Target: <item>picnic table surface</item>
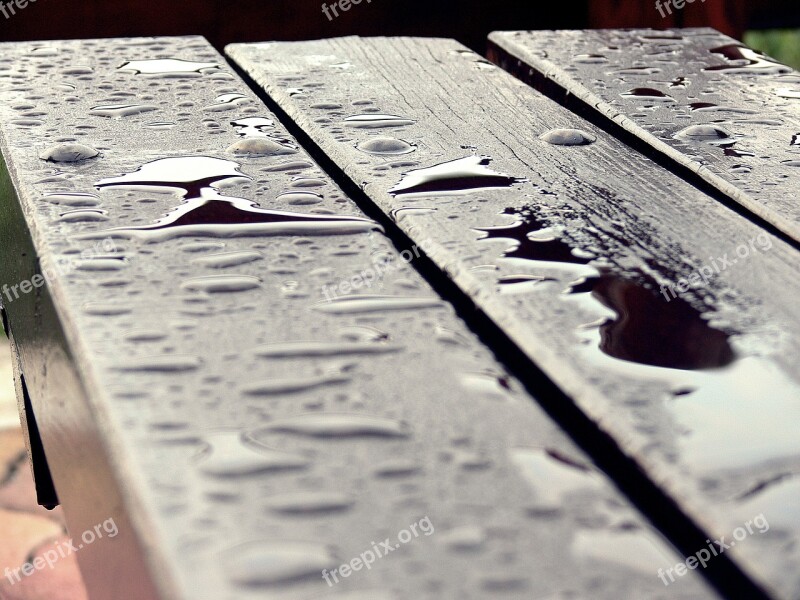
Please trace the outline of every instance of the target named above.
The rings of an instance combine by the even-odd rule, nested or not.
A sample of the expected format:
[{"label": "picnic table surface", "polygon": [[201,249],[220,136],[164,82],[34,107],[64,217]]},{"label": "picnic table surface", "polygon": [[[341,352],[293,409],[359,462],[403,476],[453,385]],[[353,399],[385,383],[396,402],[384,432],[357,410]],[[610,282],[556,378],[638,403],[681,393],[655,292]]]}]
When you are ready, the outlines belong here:
[{"label": "picnic table surface", "polygon": [[[651,123],[709,127],[708,110],[680,112],[661,104],[624,115],[625,102],[589,109],[555,101],[604,77],[592,60],[568,67],[569,81],[534,59],[537,33],[494,34],[492,56],[520,79],[449,39],[351,38],[229,45],[229,63],[200,37],[1,44],[7,69],[0,70],[0,174],[3,305],[16,362],[16,380],[42,499],[51,478],[73,536],[113,517],[120,533],[84,546],[78,555],[88,590],[96,598],[342,598],[737,597],[795,598],[800,591],[798,404],[798,254],[791,149],[766,155],[767,137],[798,124],[797,106],[769,95],[773,78],[748,78],[747,92],[778,115],[725,122],[737,142],[757,149],[751,172],[730,175],[719,147],[694,140],[656,145]],[[702,568],[674,570],[687,557],[746,526],[751,530]],[[592,42],[564,32],[544,32],[553,65],[571,65],[565,54]],[[719,76],[711,102],[741,106],[734,77]],[[713,36],[687,33],[688,55]],[[634,75],[613,72],[606,85],[626,87]],[[540,68],[550,98],[530,86]],[[651,35],[619,31],[620,45]],[[363,570],[366,550],[379,556]]]}]

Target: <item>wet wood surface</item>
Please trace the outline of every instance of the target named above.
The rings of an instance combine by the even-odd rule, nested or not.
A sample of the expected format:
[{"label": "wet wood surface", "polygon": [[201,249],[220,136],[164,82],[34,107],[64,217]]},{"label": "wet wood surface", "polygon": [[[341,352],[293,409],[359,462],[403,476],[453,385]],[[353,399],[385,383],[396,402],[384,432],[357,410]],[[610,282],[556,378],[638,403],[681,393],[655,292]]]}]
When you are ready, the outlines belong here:
[{"label": "wet wood surface", "polygon": [[800,591],[796,573],[800,472],[798,339],[798,252],[794,247],[581,118],[451,40],[344,38],[300,43],[234,44],[226,53],[253,79],[330,162],[332,169],[414,241],[450,280],[502,330],[493,346],[512,344],[574,400],[712,539],[726,536],[759,514],[770,522],[770,533],[749,535],[725,553],[776,597],[795,598]]},{"label": "wet wood surface", "polygon": [[747,210],[764,219],[796,241],[800,241],[800,73],[710,28],[657,31],[649,29],[552,32],[497,32],[490,35],[491,56],[511,71],[536,85],[535,80],[549,80],[557,85],[552,94],[566,101],[577,100],[638,138],[676,163],[690,169]]},{"label": "wet wood surface", "polygon": [[[656,573],[681,559],[592,462],[537,406],[537,399],[492,354],[375,223],[339,188],[201,37],[2,44],[0,80],[1,219],[3,305],[16,356],[18,395],[28,394],[70,532],[75,539],[114,518],[119,533],[85,545],[77,554],[92,598],[143,600],[345,597],[394,598],[587,596],[614,599],[630,594],[652,598],[664,588]],[[351,562],[385,539],[395,553],[328,584],[323,574]],[[697,572],[680,581],[682,597],[716,597]]]}]

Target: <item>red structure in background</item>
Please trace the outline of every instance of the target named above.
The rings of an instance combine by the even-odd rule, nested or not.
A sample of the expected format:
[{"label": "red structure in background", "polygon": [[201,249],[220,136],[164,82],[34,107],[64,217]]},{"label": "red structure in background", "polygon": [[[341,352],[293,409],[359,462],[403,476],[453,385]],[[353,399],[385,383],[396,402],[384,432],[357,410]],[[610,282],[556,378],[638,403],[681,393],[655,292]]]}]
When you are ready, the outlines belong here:
[{"label": "red structure in background", "polygon": [[[352,4],[335,19],[328,19],[322,10],[323,0],[163,0],[159,2],[143,2],[139,0],[37,0],[33,3],[29,1],[26,7],[8,18],[0,17],[0,41],[199,34],[204,36],[219,49],[229,42],[312,39],[350,35],[407,35],[453,37],[479,51],[484,51],[488,32],[495,30],[651,27],[656,28],[710,26],[740,39],[745,29],[777,27],[800,27],[800,1],[792,0],[658,0],[662,7],[669,5],[669,11],[657,9],[656,0],[560,0],[556,2],[523,2],[516,0],[374,0]],[[339,0],[324,0],[327,5]]]}]

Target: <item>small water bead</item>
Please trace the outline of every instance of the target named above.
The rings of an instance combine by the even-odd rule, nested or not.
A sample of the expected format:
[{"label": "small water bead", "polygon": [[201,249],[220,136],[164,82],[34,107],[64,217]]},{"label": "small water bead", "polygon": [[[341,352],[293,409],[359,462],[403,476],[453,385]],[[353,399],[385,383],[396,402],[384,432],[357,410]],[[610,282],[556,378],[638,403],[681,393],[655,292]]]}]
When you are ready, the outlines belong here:
[{"label": "small water bead", "polygon": [[262,474],[304,469],[310,465],[310,461],[303,456],[276,450],[254,442],[247,437],[237,432],[221,432],[204,437],[206,447],[197,457],[200,472],[209,476],[223,478],[245,477]]},{"label": "small water bead", "polygon": [[266,137],[269,135],[266,130],[274,128],[275,124],[271,119],[260,117],[249,117],[230,122],[236,129],[238,134],[242,137]]},{"label": "small water bead", "polygon": [[182,372],[193,371],[198,369],[203,365],[203,361],[199,357],[192,355],[186,355],[168,354],[166,355],[161,355],[138,357],[128,357],[125,363],[115,368],[120,371],[139,372],[174,373]]},{"label": "small water bead", "polygon": [[209,112],[222,112],[232,110],[244,102],[250,101],[247,97],[238,93],[230,93],[221,95],[216,98],[213,104],[203,108],[204,111]]},{"label": "small water bead", "polygon": [[98,196],[86,193],[54,193],[45,195],[43,199],[51,204],[74,207],[89,207],[96,206],[100,203]]},{"label": "small water bead", "polygon": [[209,293],[222,293],[247,291],[261,287],[261,280],[256,277],[241,275],[219,275],[215,276],[209,276],[192,278],[182,283],[181,288],[188,291],[199,291]]},{"label": "small water bead", "polygon": [[280,379],[275,379],[256,382],[243,386],[241,390],[243,394],[256,397],[277,396],[300,393],[322,387],[347,383],[351,380],[344,375],[338,374],[330,374],[301,377],[291,377]]},{"label": "small water bead", "polygon": [[363,152],[375,155],[401,155],[410,153],[416,150],[415,146],[405,141],[389,137],[374,137],[362,142],[357,145],[357,148]]},{"label": "small water bead", "polygon": [[356,414],[326,413],[310,413],[276,420],[269,425],[251,434],[256,440],[274,437],[274,433],[286,433],[319,438],[357,438],[361,437],[390,439],[395,438],[408,438],[411,434],[411,430],[407,423],[391,419],[373,416]]},{"label": "small water bead", "polygon": [[344,121],[345,125],[350,127],[371,129],[408,126],[414,124],[413,120],[407,119],[399,116],[373,113],[366,113],[347,117]]},{"label": "small water bead", "polygon": [[572,146],[588,145],[593,143],[597,140],[595,136],[582,130],[576,129],[553,129],[540,136],[540,139],[553,145]]},{"label": "small water bead", "polygon": [[67,222],[71,223],[84,222],[102,222],[108,220],[107,211],[101,210],[81,210],[79,209],[62,213],[57,222]]},{"label": "small water bead", "polygon": [[350,295],[319,303],[313,308],[321,312],[332,314],[352,314],[376,312],[406,310],[417,310],[427,308],[437,308],[445,305],[439,298],[363,295]]},{"label": "small water bead", "polygon": [[659,90],[651,88],[636,88],[620,94],[624,97],[635,98],[646,100],[664,102],[675,102],[674,98]]},{"label": "small water bead", "polygon": [[263,259],[263,254],[253,251],[239,251],[237,252],[230,252],[205,256],[200,258],[194,259],[192,263],[210,268],[219,269],[229,268],[246,264]]},{"label": "small water bead", "polygon": [[265,506],[268,510],[286,515],[312,515],[329,514],[343,512],[350,509],[355,503],[354,499],[346,494],[339,492],[315,491],[304,491],[279,494],[266,498]]},{"label": "small water bead", "polygon": [[314,205],[321,203],[323,199],[322,195],[309,192],[288,192],[278,196],[277,201],[286,201],[289,205],[300,206]]},{"label": "small water bead", "polygon": [[98,157],[100,154],[98,150],[82,144],[72,143],[67,143],[51,147],[40,153],[39,158],[45,161],[67,163],[78,162]]},{"label": "small water bead", "polygon": [[230,549],[222,557],[223,568],[229,579],[233,584],[245,587],[261,587],[291,584],[306,580],[315,581],[320,580],[320,573],[325,569],[334,569],[339,565],[340,561],[331,548],[321,544],[308,542],[266,542],[256,542]]},{"label": "small water bead", "polygon": [[402,347],[386,343],[382,340],[378,342],[373,341],[365,342],[354,341],[332,342],[288,342],[261,346],[254,349],[252,353],[262,358],[317,358],[353,355],[367,355],[392,353],[400,351]]},{"label": "small water bead", "polygon": [[89,114],[96,116],[118,119],[125,117],[132,116],[151,111],[157,110],[157,106],[147,105],[140,105],[129,104],[125,105],[103,105],[95,107],[89,110]]}]

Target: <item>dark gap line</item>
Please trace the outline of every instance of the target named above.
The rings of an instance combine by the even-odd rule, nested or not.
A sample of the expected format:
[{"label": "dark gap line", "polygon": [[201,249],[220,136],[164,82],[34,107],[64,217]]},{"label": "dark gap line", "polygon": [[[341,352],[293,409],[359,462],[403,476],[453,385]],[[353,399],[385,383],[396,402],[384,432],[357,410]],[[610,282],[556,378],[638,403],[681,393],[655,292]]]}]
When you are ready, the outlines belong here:
[{"label": "dark gap line", "polygon": [[508,73],[573,113],[588,121],[606,133],[625,144],[634,151],[642,155],[739,215],[795,249],[800,251],[800,242],[765,219],[736,201],[692,170],[654,147],[609,118],[585,101],[579,98],[556,82],[543,75],[535,67],[519,59],[490,40],[488,44],[487,59]]},{"label": "dark gap line", "polygon": [[[424,253],[420,251],[420,256],[411,263],[437,294],[454,307],[457,315],[492,353],[501,364],[522,383],[529,394],[555,423],[586,453],[655,528],[659,530],[685,558],[708,546],[708,535],[682,511],[676,502],[651,481],[636,462],[622,451],[612,437],[597,426],[508,336],[449,276]],[[388,239],[398,251],[413,248],[414,242],[325,152],[269,95],[248,73],[232,60],[227,62],[258,96],[311,157],[363,212],[382,226]],[[727,598],[769,599],[768,595],[726,556],[720,555],[703,570],[703,575],[711,586]]]}]

